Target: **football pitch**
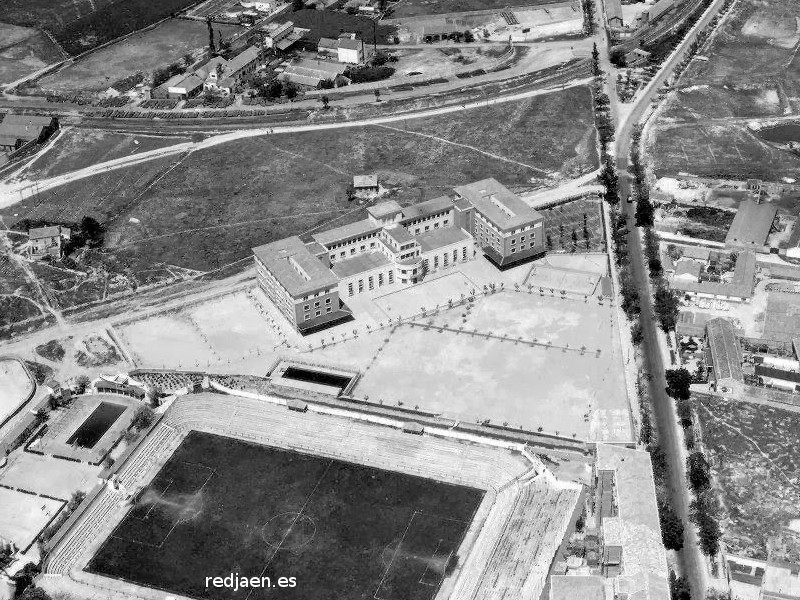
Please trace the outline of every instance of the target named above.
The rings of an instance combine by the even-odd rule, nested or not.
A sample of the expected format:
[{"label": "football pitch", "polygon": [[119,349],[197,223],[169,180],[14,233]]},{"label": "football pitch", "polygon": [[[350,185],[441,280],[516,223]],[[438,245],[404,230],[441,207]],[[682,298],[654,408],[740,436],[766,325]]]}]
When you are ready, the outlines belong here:
[{"label": "football pitch", "polygon": [[[90,572],[173,593],[199,598],[314,600],[337,598],[388,600],[433,600],[450,567],[458,563],[457,551],[484,495],[482,490],[246,442],[212,434],[191,432],[146,488],[138,494],[130,510],[85,568]],[[274,587],[280,577],[296,578],[295,588],[244,588],[236,590],[206,587],[208,577],[224,577],[232,573],[241,577],[268,577]]]}]

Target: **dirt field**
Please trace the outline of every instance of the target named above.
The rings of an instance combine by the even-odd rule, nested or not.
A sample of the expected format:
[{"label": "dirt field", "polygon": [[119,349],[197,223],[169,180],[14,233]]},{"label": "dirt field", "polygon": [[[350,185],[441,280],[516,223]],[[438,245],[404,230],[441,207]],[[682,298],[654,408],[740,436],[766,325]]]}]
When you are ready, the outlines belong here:
[{"label": "dirt field", "polygon": [[135,135],[108,131],[79,128],[66,128],[60,132],[59,136],[53,147],[38,156],[32,164],[22,174],[25,178],[36,179],[51,177],[88,167],[97,163],[190,141],[190,138],[177,136]]},{"label": "dirt field", "polygon": [[0,78],[0,84],[12,82],[46,66],[62,59],[63,55],[59,48],[44,34],[33,28],[28,28],[0,23]]},{"label": "dirt field", "polygon": [[791,153],[777,150],[756,137],[747,127],[747,119],[800,113],[800,63],[795,48],[800,39],[800,5],[779,0],[748,0],[738,4],[705,54],[709,60],[694,60],[679,82],[680,92],[671,94],[666,108],[657,123],[654,136],[649,141],[657,174],[687,172],[698,175],[743,179],[751,177],[774,181],[800,175],[800,159]]},{"label": "dirt field", "polygon": [[[469,311],[461,306],[419,321],[418,326],[402,325],[391,332],[383,330],[315,352],[313,356],[359,367],[364,373],[353,393],[358,397],[439,412],[452,417],[479,421],[490,419],[492,423],[556,432],[584,439],[614,441],[629,440],[631,435],[627,403],[611,309],[594,301],[566,300],[508,291],[477,300]],[[424,300],[425,284],[394,294],[389,308],[384,297],[375,302],[389,314],[407,314]],[[450,276],[436,286],[447,285],[458,298],[460,277]],[[554,347],[534,346],[518,341],[521,336],[526,341],[550,342]],[[398,297],[413,294],[404,304]],[[485,334],[510,339],[485,338]],[[555,348],[569,344],[571,349]]]},{"label": "dirt field", "polygon": [[45,494],[57,498],[68,500],[74,492],[80,490],[87,492],[97,484],[97,476],[102,468],[92,466],[86,463],[81,463],[25,452],[17,452],[9,462],[0,475],[0,482],[8,486],[20,488],[40,494]]},{"label": "dirt field", "polygon": [[0,505],[3,509],[0,513],[0,528],[4,540],[11,540],[21,549],[26,549],[34,540],[51,519],[63,507],[63,502],[31,495],[0,487]]},{"label": "dirt field", "polygon": [[510,7],[543,5],[550,4],[557,4],[557,1],[548,0],[428,0],[401,0],[393,6],[388,18],[397,19],[427,15],[433,15],[495,9],[499,11]]},{"label": "dirt field", "polygon": [[6,418],[12,414],[28,397],[34,387],[34,383],[27,374],[21,362],[15,359],[0,359],[0,422],[4,422]]},{"label": "dirt field", "polygon": [[[171,19],[147,31],[134,35],[120,42],[102,49],[57,72],[42,79],[39,83],[43,89],[59,92],[103,91],[116,81],[139,72],[148,74],[157,68],[178,60],[185,54],[208,44],[208,31],[205,23],[185,20]],[[235,26],[215,25],[222,32],[223,38],[241,29]]]},{"label": "dirt field", "polygon": [[162,368],[204,368],[219,369],[220,365],[237,364],[249,359],[262,363],[264,373],[275,349],[281,342],[277,331],[261,313],[251,298],[244,291],[173,313],[164,313],[116,327],[121,340],[139,367]]},{"label": "dirt field", "polygon": [[703,444],[709,450],[715,481],[718,485],[724,510],[724,542],[729,553],[766,560],[766,541],[799,516],[797,508],[800,503],[800,492],[796,477],[800,464],[799,414],[770,407],[705,396],[694,402],[701,423]]}]

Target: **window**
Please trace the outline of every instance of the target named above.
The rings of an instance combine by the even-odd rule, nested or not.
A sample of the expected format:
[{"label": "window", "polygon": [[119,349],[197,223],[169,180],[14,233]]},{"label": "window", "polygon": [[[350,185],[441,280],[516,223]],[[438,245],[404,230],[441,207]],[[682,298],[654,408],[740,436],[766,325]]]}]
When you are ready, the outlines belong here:
[{"label": "window", "polygon": [[434,228],[439,228],[439,223],[435,223],[434,226]]},{"label": "window", "polygon": [[353,284],[352,282],[348,284],[348,294],[349,296],[353,296],[354,295],[354,291]]},{"label": "window", "polygon": [[427,231],[425,232],[429,231],[430,227],[431,226],[425,226],[424,231]]},{"label": "window", "polygon": [[335,260],[336,257],[335,254],[331,254],[330,257],[330,259],[331,261]]},{"label": "window", "polygon": [[343,250],[340,254],[340,255],[343,259],[346,255],[346,252],[344,251]]},{"label": "window", "polygon": [[439,264],[439,259],[438,255],[436,256],[434,256],[434,268],[438,268]]},{"label": "window", "polygon": [[378,283],[379,287],[383,285],[384,284],[384,280],[383,273],[379,273],[378,276]]},{"label": "window", "polygon": [[317,300],[314,304],[314,307],[317,308],[320,306],[320,302],[318,301]]},{"label": "window", "polygon": [[364,284],[363,280],[360,279],[358,282],[358,289],[359,293],[364,291]]},{"label": "window", "polygon": [[448,266],[448,254],[445,253],[443,256],[443,266]]},{"label": "window", "polygon": [[331,299],[330,297],[326,299],[326,304],[331,304]]},{"label": "window", "polygon": [[332,311],[332,307],[327,307],[326,309],[326,313],[330,313]]},{"label": "window", "polygon": [[321,311],[320,310],[316,310],[318,311],[315,311],[315,316],[318,317],[321,315]]},{"label": "window", "polygon": [[448,225],[449,222],[448,219],[444,219],[446,220],[443,220],[443,225]]},{"label": "window", "polygon": [[458,260],[458,253],[457,249],[455,250],[453,250],[453,261],[455,264]]},{"label": "window", "polygon": [[467,248],[466,246],[462,248],[462,260],[465,261],[467,260],[467,256],[468,256],[467,252]]},{"label": "window", "polygon": [[520,238],[520,242],[524,242],[526,238],[526,236],[525,235],[521,235]]},{"label": "window", "polygon": [[388,283],[390,284],[394,282],[394,277],[393,272],[391,269],[388,273]]},{"label": "window", "polygon": [[310,305],[306,304],[304,307],[304,311],[309,311],[310,307]]},{"label": "window", "polygon": [[511,253],[515,253],[516,252],[516,248],[511,248]]},{"label": "window", "polygon": [[415,228],[415,234],[419,234],[420,233],[420,229],[419,228]]},{"label": "window", "polygon": [[307,313],[304,317],[304,320],[308,320],[310,319],[310,315],[308,314]]},{"label": "window", "polygon": [[515,238],[511,238],[510,242],[513,246],[516,242]]},{"label": "window", "polygon": [[367,248],[366,247],[365,245],[361,245],[360,250],[363,251]]},{"label": "window", "polygon": [[351,248],[350,253],[352,255],[354,255],[356,252],[355,248]]},{"label": "window", "polygon": [[375,244],[376,246],[375,242],[371,242],[370,244],[370,248],[375,248]]},{"label": "window", "polygon": [[374,289],[374,278],[371,276],[369,276],[368,281],[368,287],[370,290]]}]

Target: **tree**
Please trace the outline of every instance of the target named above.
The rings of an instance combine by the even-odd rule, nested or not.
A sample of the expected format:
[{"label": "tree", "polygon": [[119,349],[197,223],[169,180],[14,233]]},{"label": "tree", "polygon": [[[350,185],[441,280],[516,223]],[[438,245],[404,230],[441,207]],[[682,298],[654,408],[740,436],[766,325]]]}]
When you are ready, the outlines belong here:
[{"label": "tree", "polygon": [[658,504],[659,515],[661,526],[663,544],[667,550],[681,550],[683,547],[684,525],[669,503],[665,501],[659,501]]},{"label": "tree", "polygon": [[89,216],[84,216],[80,225],[80,234],[89,248],[98,248],[103,245],[105,229],[97,220]]},{"label": "tree", "polygon": [[685,577],[677,577],[674,571],[670,571],[669,579],[671,600],[692,600],[691,595],[691,591],[688,579]]},{"label": "tree", "polygon": [[666,392],[672,397],[676,399],[684,399],[688,400],[691,396],[690,387],[692,379],[690,372],[684,368],[670,369],[665,372],[666,381],[668,386]]},{"label": "tree", "polygon": [[86,390],[90,383],[90,380],[88,376],[84,374],[80,374],[75,380],[75,394],[83,394]]},{"label": "tree", "polygon": [[141,431],[141,430],[145,429],[151,425],[155,419],[155,415],[152,409],[147,406],[140,406],[135,414],[131,424],[131,428]]},{"label": "tree", "polygon": [[209,51],[211,55],[215,54],[216,50],[214,40],[214,32],[212,26],[212,20],[209,15],[206,20],[209,36]]},{"label": "tree", "polygon": [[286,82],[283,88],[285,94],[288,99],[292,100],[298,95],[298,91],[296,85],[291,82]]},{"label": "tree", "polygon": [[636,226],[641,227],[652,227],[654,220],[654,208],[649,198],[649,194],[645,186],[639,186],[639,196],[637,200],[635,218]]},{"label": "tree", "polygon": [[717,508],[715,499],[711,490],[709,490],[695,497],[690,506],[692,521],[697,524],[701,550],[708,556],[715,556],[719,550],[719,542],[721,535],[721,531],[716,514]]},{"label": "tree", "polygon": [[298,11],[303,9],[305,4],[304,0],[292,0],[292,10],[294,11]]},{"label": "tree", "polygon": [[687,458],[687,477],[692,488],[697,493],[702,493],[710,487],[711,479],[710,466],[702,452],[697,451],[690,454]]},{"label": "tree", "polygon": [[465,30],[463,34],[464,38],[464,42],[469,43],[471,43],[475,41],[475,39],[474,35],[471,30]]},{"label": "tree", "polygon": [[679,308],[680,304],[678,296],[663,283],[658,286],[654,295],[654,309],[658,317],[663,331],[668,332],[674,329],[676,325],[679,312]]},{"label": "tree", "polygon": [[318,83],[317,89],[332,89],[336,86],[333,80],[329,78],[321,80],[320,79],[319,85]]},{"label": "tree", "polygon": [[374,92],[376,102],[380,102],[381,93],[379,89],[375,89]]},{"label": "tree", "polygon": [[592,53],[592,75],[596,76],[600,75],[599,56],[599,51],[597,47],[596,43],[594,43]]},{"label": "tree", "polygon": [[323,110],[324,109],[328,110],[330,101],[328,96],[326,95],[322,95],[324,96],[321,96],[320,100],[323,106]]}]

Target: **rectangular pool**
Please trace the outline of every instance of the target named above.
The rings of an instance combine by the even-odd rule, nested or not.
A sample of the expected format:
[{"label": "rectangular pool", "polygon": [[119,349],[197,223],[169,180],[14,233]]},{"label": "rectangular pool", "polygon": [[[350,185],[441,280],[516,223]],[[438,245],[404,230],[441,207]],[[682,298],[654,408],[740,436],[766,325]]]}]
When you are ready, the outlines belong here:
[{"label": "rectangular pool", "polygon": [[67,443],[71,445],[75,444],[81,447],[89,449],[93,448],[114,423],[125,411],[127,407],[123,405],[107,402],[101,402],[89,416],[68,439]]},{"label": "rectangular pool", "polygon": [[319,384],[344,389],[353,377],[339,375],[330,373],[290,366],[286,370],[282,376],[283,378]]}]

